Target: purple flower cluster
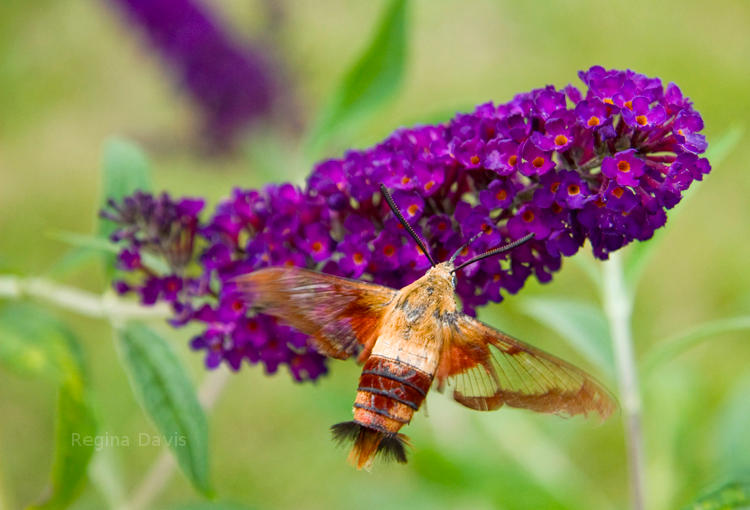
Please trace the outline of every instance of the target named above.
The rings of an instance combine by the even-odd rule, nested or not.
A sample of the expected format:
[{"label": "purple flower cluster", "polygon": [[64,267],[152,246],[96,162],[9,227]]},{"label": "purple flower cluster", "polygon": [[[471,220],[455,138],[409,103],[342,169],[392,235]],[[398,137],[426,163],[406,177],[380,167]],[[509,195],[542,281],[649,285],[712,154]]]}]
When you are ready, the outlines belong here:
[{"label": "purple flower cluster", "polygon": [[[175,323],[205,322],[206,331],[193,340],[193,347],[207,350],[207,363],[213,367],[223,359],[236,369],[243,359],[264,363],[270,372],[284,362],[298,380],[315,378],[325,371],[324,359],[308,348],[304,337],[264,315],[250,315],[231,284],[233,276],[276,264],[305,267],[352,278],[360,278],[398,288],[422,276],[430,264],[387,207],[379,192],[380,182],[390,189],[397,205],[439,262],[479,232],[484,234],[463,251],[455,263],[533,232],[536,237],[503,257],[492,257],[467,267],[458,276],[457,291],[466,313],[474,314],[477,307],[518,291],[532,274],[545,283],[561,265],[562,257],[575,254],[587,238],[599,259],[634,240],[647,240],[666,220],[665,210],[678,203],[685,188],[711,170],[707,160],[698,156],[706,147],[701,118],[677,86],[627,70],[619,71],[594,67],[579,74],[587,88],[584,94],[570,85],[560,91],[550,86],[519,95],[505,105],[482,104],[473,113],[460,114],[446,124],[398,130],[377,146],[317,164],[303,190],[289,184],[267,186],[261,190],[235,190],[231,198],[221,203],[207,222],[188,232],[200,238],[200,275],[173,283],[177,291]],[[121,215],[117,239],[129,241],[121,257],[123,268],[143,271],[136,234],[141,227]],[[155,294],[161,299],[172,300],[164,279],[157,292],[147,289],[152,274],[135,285],[144,299]],[[198,210],[187,202],[173,202],[175,211],[185,210],[179,224],[191,224]]]},{"label": "purple flower cluster", "polygon": [[184,86],[201,109],[204,120],[206,134],[215,147],[227,147],[238,131],[257,118],[267,115],[271,110],[276,84],[270,64],[260,51],[239,44],[231,39],[223,28],[210,16],[205,7],[192,0],[117,0],[131,17],[142,26],[152,43],[175,72],[179,75]]}]

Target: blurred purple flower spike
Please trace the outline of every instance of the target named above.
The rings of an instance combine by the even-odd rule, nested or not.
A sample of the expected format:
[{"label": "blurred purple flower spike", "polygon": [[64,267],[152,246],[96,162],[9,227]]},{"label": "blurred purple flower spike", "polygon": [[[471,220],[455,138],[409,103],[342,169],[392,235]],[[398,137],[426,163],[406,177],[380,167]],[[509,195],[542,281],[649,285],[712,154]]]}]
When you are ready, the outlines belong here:
[{"label": "blurred purple flower spike", "polygon": [[257,119],[268,115],[271,111],[279,86],[270,62],[259,50],[239,43],[231,38],[225,29],[211,16],[206,7],[196,0],[115,0],[127,12],[131,19],[141,25],[149,39],[173,71],[179,76],[182,86],[186,89],[200,109],[203,116],[205,135],[213,148],[218,149],[228,148],[239,132]]},{"label": "blurred purple flower spike", "polygon": [[[710,171],[709,161],[698,156],[706,147],[702,119],[678,88],[628,70],[622,71],[594,67],[579,74],[588,88],[584,95],[571,85],[559,91],[550,86],[522,94],[502,105],[484,104],[441,125],[399,129],[378,145],[317,164],[303,190],[290,184],[269,185],[259,190],[234,190],[232,196],[218,205],[210,219],[193,229],[199,202],[176,201],[164,196],[149,200],[142,196],[128,197],[104,214],[121,224],[113,239],[124,241],[119,266],[138,275],[133,281],[116,283],[119,292],[139,292],[144,303],[161,300],[173,303],[177,325],[192,321],[205,323],[205,331],[193,340],[193,347],[207,351],[206,364],[212,368],[223,360],[236,370],[243,360],[264,363],[270,373],[285,363],[296,380],[314,379],[325,371],[324,358],[308,348],[304,337],[270,317],[250,314],[233,289],[233,276],[273,265],[300,266],[399,288],[421,277],[429,264],[380,197],[380,182],[392,190],[396,204],[439,262],[479,232],[485,233],[459,255],[456,264],[485,250],[534,233],[534,239],[500,257],[486,259],[459,272],[456,291],[467,314],[474,314],[477,307],[519,291],[531,274],[546,283],[561,266],[563,256],[572,256],[588,240],[596,257],[601,258],[633,241],[649,239],[666,221],[666,210],[679,203],[683,191]],[[164,226],[165,219],[185,226],[199,248],[200,268],[180,285],[171,276],[150,274],[139,251],[155,246],[165,254],[180,252],[168,246],[183,239]],[[141,232],[148,225],[168,235],[166,245]]]}]

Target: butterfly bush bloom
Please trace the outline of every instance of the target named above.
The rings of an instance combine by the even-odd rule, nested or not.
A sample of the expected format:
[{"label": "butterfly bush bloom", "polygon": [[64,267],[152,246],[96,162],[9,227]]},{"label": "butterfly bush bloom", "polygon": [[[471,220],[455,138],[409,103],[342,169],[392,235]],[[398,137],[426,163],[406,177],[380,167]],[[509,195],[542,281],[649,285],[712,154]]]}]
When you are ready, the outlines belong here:
[{"label": "butterfly bush bloom", "polygon": [[238,132],[254,120],[269,114],[278,91],[278,84],[269,60],[258,49],[238,43],[230,38],[225,29],[211,17],[205,6],[193,0],[116,0],[133,21],[137,22],[172,70],[180,76],[181,83],[193,98],[201,110],[204,119],[206,135],[218,149],[227,146]]},{"label": "butterfly bush bloom", "polygon": [[[551,86],[518,95],[505,104],[487,103],[444,124],[401,129],[373,148],[347,152],[343,157],[318,163],[302,188],[289,184],[269,185],[259,190],[236,189],[203,224],[197,221],[198,201],[159,198],[156,209],[146,200],[141,206],[152,213],[128,212],[146,199],[132,196],[114,207],[121,228],[113,238],[125,241],[119,265],[139,275],[115,286],[122,292],[137,291],[145,303],[161,300],[173,303],[176,324],[202,322],[205,331],[192,340],[193,348],[205,350],[208,367],[224,362],[237,369],[243,360],[262,362],[270,373],[284,363],[297,380],[314,379],[325,371],[324,359],[309,348],[303,335],[267,316],[254,314],[236,294],[233,277],[273,265],[298,266],[400,288],[422,276],[430,263],[390,212],[378,189],[381,182],[392,191],[395,202],[439,262],[479,232],[483,234],[461,252],[456,264],[486,250],[533,233],[536,237],[502,257],[489,258],[465,268],[458,276],[456,290],[466,313],[474,315],[477,307],[519,291],[531,275],[545,283],[560,268],[563,256],[574,255],[587,239],[599,259],[635,240],[647,240],[666,222],[666,210],[677,204],[687,186],[711,170],[707,159],[697,156],[706,149],[702,120],[678,87],[631,71],[607,70],[597,66],[580,73],[585,92],[569,85],[560,91]],[[195,272],[176,270],[171,274],[155,274],[145,262],[143,251],[177,255],[187,247],[197,246]]]}]

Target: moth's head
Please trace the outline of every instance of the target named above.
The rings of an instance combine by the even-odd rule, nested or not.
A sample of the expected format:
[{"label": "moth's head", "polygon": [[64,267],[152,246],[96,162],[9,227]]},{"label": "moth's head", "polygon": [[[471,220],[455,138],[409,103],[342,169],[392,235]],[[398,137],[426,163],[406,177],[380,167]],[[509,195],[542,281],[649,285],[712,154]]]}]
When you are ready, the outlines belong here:
[{"label": "moth's head", "polygon": [[453,262],[447,261],[438,264],[430,269],[429,269],[427,273],[431,278],[443,283],[451,289],[455,291],[456,283],[456,279]]},{"label": "moth's head", "polygon": [[381,183],[380,188],[382,194],[388,205],[403,227],[416,243],[428,259],[432,267],[427,273],[451,283],[451,288],[455,290],[456,284],[455,273],[466,266],[482,260],[487,257],[504,253],[528,241],[534,237],[534,233],[531,233],[517,240],[487,251],[468,260],[463,262],[459,266],[454,266],[454,261],[464,249],[469,247],[483,232],[479,232],[470,239],[451,256],[449,260],[438,264],[431,255],[425,244],[419,237],[400,211],[386,187]]}]

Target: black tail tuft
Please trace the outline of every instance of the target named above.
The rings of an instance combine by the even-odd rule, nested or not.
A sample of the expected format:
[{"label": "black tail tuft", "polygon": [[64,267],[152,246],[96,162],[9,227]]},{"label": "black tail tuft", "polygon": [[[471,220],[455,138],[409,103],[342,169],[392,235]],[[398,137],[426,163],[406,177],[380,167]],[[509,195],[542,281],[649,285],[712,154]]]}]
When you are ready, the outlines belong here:
[{"label": "black tail tuft", "polygon": [[407,436],[400,434],[394,434],[392,435],[386,435],[381,441],[378,447],[377,453],[381,455],[386,460],[393,460],[403,464],[407,462],[406,450],[405,447],[409,445]]},{"label": "black tail tuft", "polygon": [[334,441],[339,445],[356,440],[360,432],[361,425],[353,421],[343,422],[331,426]]},{"label": "black tail tuft", "polygon": [[405,446],[409,446],[408,439],[404,434],[390,434],[366,427],[354,421],[335,424],[331,428],[334,440],[339,444],[354,442],[349,458],[349,462],[359,469],[364,468],[368,469],[376,455],[380,455],[386,460],[393,460],[403,464],[407,462]]}]

